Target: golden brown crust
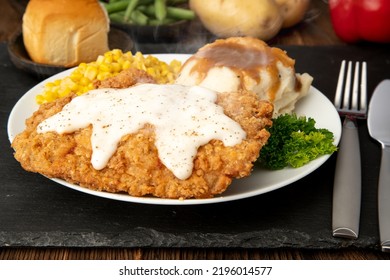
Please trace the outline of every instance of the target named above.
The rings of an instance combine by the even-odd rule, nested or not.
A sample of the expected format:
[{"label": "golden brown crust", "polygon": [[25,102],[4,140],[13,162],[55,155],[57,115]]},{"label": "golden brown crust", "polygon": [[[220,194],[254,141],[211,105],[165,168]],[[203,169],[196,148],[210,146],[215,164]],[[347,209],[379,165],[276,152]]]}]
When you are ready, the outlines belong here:
[{"label": "golden brown crust", "polygon": [[208,198],[221,193],[226,190],[233,178],[241,178],[250,174],[253,166],[253,162],[258,158],[260,149],[268,141],[269,134],[264,128],[271,125],[272,105],[268,102],[260,101],[255,94],[248,92],[219,94],[217,102],[224,108],[226,114],[239,123],[247,134],[247,138],[238,145],[231,147],[225,147],[221,141],[214,140],[199,148],[192,175],[187,180],[179,180],[160,162],[154,142],[154,131],[152,126],[146,126],[135,134],[123,136],[117,150],[105,168],[99,171],[95,170],[90,162],[92,152],[90,143],[91,127],[85,128],[74,133],[60,135],[53,132],[38,134],[35,129],[41,121],[58,112],[70,101],[72,97],[61,98],[55,102],[42,105],[26,122],[26,130],[17,136],[11,145],[15,150],[15,157],[27,171],[42,173],[49,177],[61,178],[91,189],[110,192],[124,192],[134,196],[142,196],[149,195],[166,198]]},{"label": "golden brown crust", "polygon": [[130,68],[120,72],[119,74],[113,77],[108,78],[101,81],[96,79],[93,84],[95,88],[124,88],[132,86],[138,83],[156,83],[155,79],[145,71],[134,68]]}]

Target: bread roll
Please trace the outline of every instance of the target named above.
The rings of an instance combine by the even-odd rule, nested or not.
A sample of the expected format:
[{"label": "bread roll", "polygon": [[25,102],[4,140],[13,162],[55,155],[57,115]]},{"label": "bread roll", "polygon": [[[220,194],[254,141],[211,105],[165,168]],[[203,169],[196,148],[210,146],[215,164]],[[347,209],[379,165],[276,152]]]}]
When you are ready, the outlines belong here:
[{"label": "bread roll", "polygon": [[79,0],[75,1],[59,0],[30,0],[26,8],[22,24],[24,44],[27,51],[33,61],[40,63],[69,67],[74,66],[82,62],[88,62],[96,60],[98,55],[108,51],[108,42],[109,20],[105,9],[101,6],[97,0]]}]

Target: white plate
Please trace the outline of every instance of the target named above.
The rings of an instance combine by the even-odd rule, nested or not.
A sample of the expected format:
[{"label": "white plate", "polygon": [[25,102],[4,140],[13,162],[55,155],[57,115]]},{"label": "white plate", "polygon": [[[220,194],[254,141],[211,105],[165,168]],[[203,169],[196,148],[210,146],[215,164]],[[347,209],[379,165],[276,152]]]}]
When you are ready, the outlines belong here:
[{"label": "white plate", "polygon": [[[250,176],[244,179],[234,180],[231,186],[221,195],[207,199],[189,199],[183,200],[165,199],[149,197],[135,197],[125,194],[117,194],[90,190],[64,181],[60,179],[51,179],[60,184],[82,192],[101,197],[122,201],[152,204],[179,205],[206,204],[230,201],[250,197],[272,191],[292,183],[311,173],[323,164],[330,156],[326,155],[320,157],[304,166],[299,168],[287,168],[280,170],[269,170],[256,167]],[[308,95],[300,100],[296,106],[295,114],[311,117],[315,120],[317,128],[325,128],[333,132],[335,138],[334,143],[338,145],[341,135],[341,122],[339,116],[332,103],[319,91],[313,87],[311,87]],[[31,89],[24,95],[18,101],[11,112],[8,122],[8,135],[11,142],[17,134],[23,131],[25,127],[25,120],[31,116],[33,112],[38,109],[35,99],[36,95],[42,93],[44,86],[47,82],[62,78],[69,75],[73,69],[69,69],[51,77],[40,83]],[[168,62],[175,58],[183,62],[190,56],[182,54],[160,54],[155,56],[164,61]]]}]

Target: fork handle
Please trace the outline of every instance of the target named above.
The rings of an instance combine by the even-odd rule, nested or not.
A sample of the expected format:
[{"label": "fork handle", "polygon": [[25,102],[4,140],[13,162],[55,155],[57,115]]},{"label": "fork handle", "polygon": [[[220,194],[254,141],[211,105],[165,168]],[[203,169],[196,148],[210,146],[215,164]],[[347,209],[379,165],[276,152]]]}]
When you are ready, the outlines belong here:
[{"label": "fork handle", "polygon": [[333,205],[332,222],[333,236],[338,237],[342,237],[355,239],[358,238],[361,203],[361,163],[359,141],[357,124],[355,120],[346,117],[343,123],[343,128],[336,164],[333,194]]},{"label": "fork handle", "polygon": [[379,178],[378,199],[378,206],[379,226],[380,236],[382,251],[386,252],[390,252],[390,197],[390,146],[382,145],[382,156],[380,170]]}]

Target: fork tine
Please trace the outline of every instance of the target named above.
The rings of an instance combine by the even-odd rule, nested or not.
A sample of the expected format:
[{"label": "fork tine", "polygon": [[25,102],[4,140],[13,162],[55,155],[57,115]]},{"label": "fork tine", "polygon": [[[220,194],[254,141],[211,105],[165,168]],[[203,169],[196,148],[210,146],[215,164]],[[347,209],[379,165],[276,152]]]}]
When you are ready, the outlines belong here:
[{"label": "fork tine", "polygon": [[346,61],[344,59],[341,64],[338,80],[335,97],[334,103],[336,107],[337,108],[341,108],[342,95],[343,85],[344,76],[345,68]]},{"label": "fork tine", "polygon": [[355,62],[343,60],[341,64],[340,69],[336,91],[335,97],[334,104],[340,115],[346,115],[355,118],[365,118],[367,110],[367,62]]},{"label": "fork tine", "polygon": [[351,109],[356,110],[360,109],[358,108],[359,90],[361,85],[359,80],[360,66],[359,62],[356,62],[355,65],[354,77],[353,82],[352,96],[352,100]]},{"label": "fork tine", "polygon": [[360,110],[364,110],[366,113],[367,107],[367,63],[363,61],[362,66],[361,90],[360,103]]},{"label": "fork tine", "polygon": [[352,65],[352,61],[349,61],[348,64],[346,78],[344,92],[344,96],[342,108],[347,110],[349,109],[349,105],[351,98],[350,99],[351,91],[351,79]]}]

